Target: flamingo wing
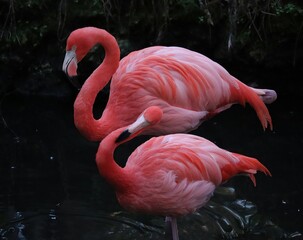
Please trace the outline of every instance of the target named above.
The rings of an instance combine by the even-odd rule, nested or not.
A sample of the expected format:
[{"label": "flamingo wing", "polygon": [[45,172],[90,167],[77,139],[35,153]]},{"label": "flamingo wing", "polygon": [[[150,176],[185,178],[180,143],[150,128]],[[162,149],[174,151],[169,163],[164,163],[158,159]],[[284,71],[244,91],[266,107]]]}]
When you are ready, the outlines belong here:
[{"label": "flamingo wing", "polygon": [[121,94],[120,89],[127,89],[131,91],[127,96],[132,96],[131,92],[138,93],[140,97],[148,95],[161,99],[171,105],[197,111],[207,108],[214,110],[220,105],[221,99],[228,98],[230,93],[229,84],[237,85],[236,81],[231,81],[226,77],[228,74],[225,69],[210,59],[198,53],[179,47],[161,47],[157,46],[148,48],[138,51],[133,52],[121,60],[118,70],[113,76],[111,85],[113,91],[117,90],[117,93],[113,92],[116,97]]}]

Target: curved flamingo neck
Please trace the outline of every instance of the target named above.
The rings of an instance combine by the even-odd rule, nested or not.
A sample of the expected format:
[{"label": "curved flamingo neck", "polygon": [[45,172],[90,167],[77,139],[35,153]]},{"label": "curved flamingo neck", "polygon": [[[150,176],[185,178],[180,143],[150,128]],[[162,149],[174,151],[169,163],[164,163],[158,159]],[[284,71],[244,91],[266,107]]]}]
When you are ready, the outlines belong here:
[{"label": "curved flamingo neck", "polygon": [[116,191],[122,191],[127,188],[131,186],[130,181],[131,178],[124,169],[119,166],[113,158],[115,149],[117,148],[119,144],[115,142],[118,137],[125,129],[125,127],[114,131],[104,138],[100,144],[96,156],[96,161],[97,165],[100,175],[104,177],[106,180],[108,182],[114,187]]},{"label": "curved flamingo neck", "polygon": [[95,44],[91,45],[101,44],[105,51],[105,57],[101,65],[97,67],[85,82],[80,91],[75,101],[74,106],[74,120],[75,124],[78,129],[84,136],[90,140],[95,141],[99,140],[105,137],[108,133],[109,123],[102,122],[102,117],[98,120],[95,119],[93,115],[93,105],[95,101],[97,95],[105,86],[109,81],[117,69],[119,65],[120,57],[120,50],[117,42],[114,37],[105,31],[100,29],[93,29],[87,37]]}]

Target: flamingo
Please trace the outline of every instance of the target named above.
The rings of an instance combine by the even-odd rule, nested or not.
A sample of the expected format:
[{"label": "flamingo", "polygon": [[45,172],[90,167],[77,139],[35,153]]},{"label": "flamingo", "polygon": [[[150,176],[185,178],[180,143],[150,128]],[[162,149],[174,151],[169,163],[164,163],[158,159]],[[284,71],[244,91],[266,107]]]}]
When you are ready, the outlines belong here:
[{"label": "flamingo", "polygon": [[117,129],[112,132],[103,139],[100,144],[96,156],[96,161],[99,172],[113,187],[115,189],[117,198],[121,206],[130,211],[157,215],[166,216],[166,221],[171,224],[171,228],[173,239],[178,239],[177,222],[177,217],[192,213],[206,204],[211,197],[217,186],[238,174],[244,174],[250,177],[255,186],[256,182],[254,175],[257,171],[261,171],[267,175],[271,175],[268,169],[256,159],[221,149],[213,143],[204,138],[193,135],[183,133],[154,137],[137,147],[129,157],[124,168],[120,167],[113,158],[114,151],[121,144],[132,139],[143,131],[159,123],[164,115],[162,110],[156,106],[151,106],[142,113],[135,122],[128,126]]},{"label": "flamingo", "polygon": [[[269,126],[272,130],[272,120],[266,105],[275,101],[277,95],[274,90],[266,89],[259,89],[247,86],[228,73],[222,66],[201,54],[181,47],[173,47],[155,46],[132,52],[120,61],[120,50],[116,40],[111,34],[104,30],[93,27],[85,27],[73,31],[68,37],[66,47],[66,53],[63,64],[63,70],[69,77],[77,76],[77,65],[95,45],[101,44],[105,51],[105,57],[102,63],[93,72],[84,83],[74,103],[74,124],[83,136],[92,141],[99,141],[114,130],[132,123],[142,111],[150,106],[159,106],[164,114],[160,122],[152,127],[144,130],[141,134],[152,135],[163,135],[173,133],[184,133],[194,130],[204,121],[237,103],[244,105],[248,103],[254,108],[264,129]],[[93,105],[97,95],[111,79],[109,99],[100,119],[95,119],[93,115]]]}]

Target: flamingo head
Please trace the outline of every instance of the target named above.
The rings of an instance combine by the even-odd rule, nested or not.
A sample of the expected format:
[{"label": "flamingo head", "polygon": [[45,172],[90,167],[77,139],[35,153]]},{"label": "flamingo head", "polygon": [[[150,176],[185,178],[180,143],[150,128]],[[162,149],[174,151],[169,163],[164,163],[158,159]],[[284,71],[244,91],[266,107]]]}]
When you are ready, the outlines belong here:
[{"label": "flamingo head", "polygon": [[86,28],[81,28],[74,31],[70,34],[67,40],[66,48],[66,52],[63,64],[62,69],[69,77],[73,77],[77,76],[77,66],[78,62],[80,62],[89,51],[91,49],[95,46],[97,42],[96,39],[97,37],[95,31],[96,33],[96,28],[90,27],[84,27]]},{"label": "flamingo head", "polygon": [[132,136],[135,137],[145,129],[156,124],[161,120],[163,113],[163,112],[159,107],[155,106],[151,106],[144,110],[144,112],[139,116],[135,122],[130,125],[120,134],[116,140],[116,143],[119,143],[128,139]]}]

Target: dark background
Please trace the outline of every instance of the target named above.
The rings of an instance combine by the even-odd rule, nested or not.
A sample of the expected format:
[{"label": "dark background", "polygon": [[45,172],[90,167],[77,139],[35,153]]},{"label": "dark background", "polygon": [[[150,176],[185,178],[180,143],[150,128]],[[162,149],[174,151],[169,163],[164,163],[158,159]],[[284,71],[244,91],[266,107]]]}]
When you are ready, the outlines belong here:
[{"label": "dark background", "polygon": [[[236,195],[226,200],[218,200],[219,204],[214,207],[216,214],[203,215],[203,209],[199,212],[203,216],[190,216],[180,220],[180,234],[183,239],[199,239],[206,231],[202,223],[207,222],[210,230],[205,236],[212,239],[230,238],[247,239],[302,239],[303,225],[302,208],[303,194],[302,181],[303,114],[301,103],[302,94],[303,48],[303,7],[301,1],[256,0],[202,1],[183,0],[139,1],[88,1],[47,0],[17,1],[1,1],[0,73],[0,239],[158,239],[163,227],[162,219],[135,215],[123,211],[117,203],[113,191],[99,175],[96,169],[94,158],[98,144],[86,141],[74,128],[72,104],[78,92],[68,81],[61,68],[65,52],[66,38],[72,30],[85,26],[94,26],[106,29],[115,36],[121,49],[121,58],[133,50],[155,45],[170,45],[181,46],[201,53],[220,63],[233,75],[245,83],[255,87],[276,89],[278,96],[277,101],[268,107],[273,119],[274,130],[264,132],[253,110],[249,107],[235,106],[205,123],[193,133],[207,138],[226,149],[256,157],[269,168],[273,176],[269,178],[258,173],[256,189],[246,178],[235,178],[226,185],[236,189]],[[83,82],[91,72],[102,60],[102,49],[98,49],[96,54],[90,53],[79,66],[79,79]],[[149,137],[140,137],[119,149],[117,157],[122,165],[133,149]],[[109,88],[107,86],[99,95],[95,106],[96,116],[100,115],[107,101]],[[241,199],[247,199],[252,205],[247,204],[239,209]],[[226,209],[235,211],[232,217]]]}]

